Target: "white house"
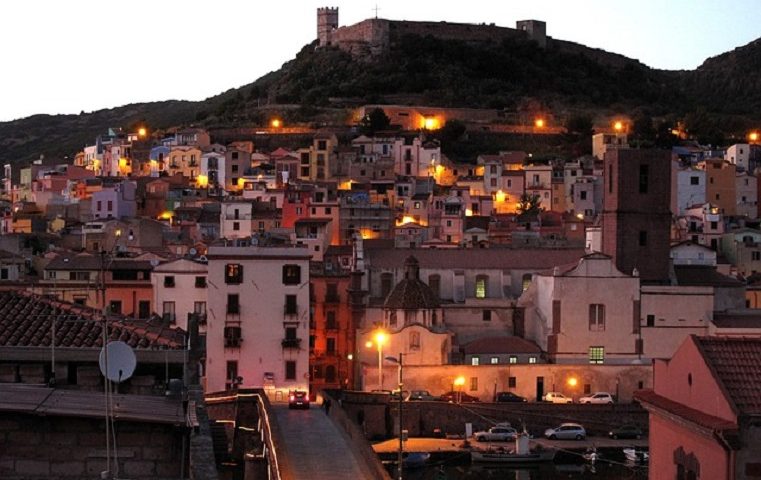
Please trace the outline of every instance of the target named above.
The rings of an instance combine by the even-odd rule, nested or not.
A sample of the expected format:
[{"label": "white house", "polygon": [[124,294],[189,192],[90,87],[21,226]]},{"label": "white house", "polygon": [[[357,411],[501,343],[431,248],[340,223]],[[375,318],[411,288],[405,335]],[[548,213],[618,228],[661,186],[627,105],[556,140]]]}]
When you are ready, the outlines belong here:
[{"label": "white house", "polygon": [[199,315],[199,330],[204,332],[207,313],[207,265],[202,263],[186,259],[179,259],[156,266],[153,270],[151,276],[151,282],[153,286],[154,298],[153,304],[162,318],[178,325],[182,330],[187,330],[188,315],[194,313]]},{"label": "white house", "polygon": [[731,163],[747,171],[748,170],[750,155],[750,145],[742,143],[740,144],[735,144],[727,148],[724,158]]},{"label": "white house", "polygon": [[239,386],[264,388],[272,400],[285,400],[289,391],[295,389],[308,390],[310,301],[309,296],[309,253],[306,248],[262,247],[212,247],[208,250],[208,286],[206,392],[224,391]]}]

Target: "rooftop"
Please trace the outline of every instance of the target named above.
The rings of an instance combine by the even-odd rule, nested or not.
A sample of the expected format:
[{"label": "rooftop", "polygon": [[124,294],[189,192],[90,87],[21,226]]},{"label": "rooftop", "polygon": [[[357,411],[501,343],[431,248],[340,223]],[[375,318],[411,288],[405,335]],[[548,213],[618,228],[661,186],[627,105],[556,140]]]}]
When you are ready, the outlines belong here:
[{"label": "rooftop", "polygon": [[[430,269],[449,269],[453,268],[466,269],[508,269],[541,270],[576,262],[586,254],[583,248],[556,249],[525,249],[491,248],[487,250],[481,249],[415,249],[415,256],[421,268]],[[393,269],[402,267],[409,251],[401,249],[380,248],[374,249],[367,245],[365,256],[366,261],[371,268],[378,269]]]},{"label": "rooftop", "polygon": [[520,337],[512,336],[507,336],[503,337],[488,337],[472,341],[462,347],[465,354],[503,354],[526,353],[533,353],[537,354],[541,353],[541,349],[533,342]]},{"label": "rooftop", "polygon": [[707,364],[714,374],[714,376],[734,406],[738,414],[753,415],[761,415],[761,338],[709,337],[693,337]]}]

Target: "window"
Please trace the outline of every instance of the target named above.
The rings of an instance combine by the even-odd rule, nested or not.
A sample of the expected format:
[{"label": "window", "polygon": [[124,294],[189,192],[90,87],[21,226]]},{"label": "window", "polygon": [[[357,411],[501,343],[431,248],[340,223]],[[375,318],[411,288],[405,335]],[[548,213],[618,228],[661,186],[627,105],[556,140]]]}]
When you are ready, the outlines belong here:
[{"label": "window", "polygon": [[605,306],[602,304],[589,304],[589,331],[605,331]]},{"label": "window", "polygon": [[[316,339],[315,335],[310,335],[309,338],[309,347],[312,351],[314,349],[315,345],[315,339]],[[316,366],[315,369],[317,368]]]},{"label": "window", "polygon": [[239,384],[238,367],[238,361],[226,361],[226,388],[229,389]]},{"label": "window", "polygon": [[108,211],[112,211],[113,209],[113,201],[109,200],[107,203],[107,209]]},{"label": "window", "polygon": [[325,299],[326,302],[339,302],[340,298],[338,292],[338,284],[334,283],[328,283],[327,285]]},{"label": "window", "polygon": [[648,193],[649,173],[649,165],[640,165],[639,170],[639,193]]},{"label": "window", "polygon": [[195,279],[195,288],[206,288],[206,277],[204,276],[196,276]]},{"label": "window", "polygon": [[176,321],[175,312],[175,301],[165,301],[162,305],[162,317],[164,321],[173,323]]},{"label": "window", "polygon": [[395,311],[391,311],[389,315],[389,325],[392,326],[392,327],[397,325],[397,315]]},{"label": "window", "polygon": [[589,347],[589,364],[604,364],[604,347],[600,346],[595,346],[593,347]]},{"label": "window", "polygon": [[285,314],[290,315],[296,315],[298,310],[297,305],[297,295],[285,295]]},{"label": "window", "polygon": [[327,312],[326,313],[326,329],[330,330],[334,330],[337,329],[336,320],[336,312],[334,311],[329,311]]},{"label": "window", "polygon": [[516,379],[517,378],[513,376],[509,376],[511,377],[508,377],[508,388],[516,388],[516,383],[517,385]]},{"label": "window", "polygon": [[471,359],[471,365],[476,366],[478,366],[480,362],[480,358],[477,356],[472,356]]},{"label": "window", "polygon": [[227,314],[240,314],[239,294],[227,294],[227,308],[226,310]]},{"label": "window", "polygon": [[485,321],[491,321],[491,317],[492,311],[490,310],[483,310],[482,315],[482,320]]},{"label": "window", "polygon": [[122,312],[122,302],[118,300],[112,300],[109,305],[109,309],[110,313],[117,314],[121,314]]},{"label": "window", "polygon": [[579,192],[580,198],[580,200],[586,200],[587,198],[587,192],[585,191],[581,191]]},{"label": "window", "polygon": [[513,355],[509,356],[509,363],[511,364],[515,364],[519,363],[516,361],[518,360],[517,356]]},{"label": "window", "polygon": [[387,272],[381,274],[381,297],[386,298],[390,292],[392,288],[393,274]]},{"label": "window", "polygon": [[528,360],[528,363],[531,364],[536,364],[537,362],[537,358],[534,356],[530,356]]},{"label": "window", "polygon": [[225,268],[225,284],[241,284],[243,279],[243,266],[239,264],[227,264]]},{"label": "window", "polygon": [[410,349],[419,349],[420,347],[420,333],[418,332],[410,332],[409,335],[409,345]]},{"label": "window", "polygon": [[757,251],[752,251],[754,252],[751,252],[753,262],[754,261],[756,261],[761,260],[761,252]]},{"label": "window", "polygon": [[487,298],[487,290],[488,276],[483,275],[479,275],[476,277],[475,290],[475,298]]},{"label": "window", "polygon": [[529,274],[524,274],[522,277],[522,291],[526,291],[530,285],[532,280],[532,274],[528,273]]},{"label": "window", "polygon": [[499,357],[491,357],[490,359],[490,363],[493,364],[499,364]]},{"label": "window", "polygon": [[240,222],[234,221],[232,227],[233,231],[239,231],[240,229]]},{"label": "window", "polygon": [[639,234],[639,246],[647,246],[647,231],[640,231]]},{"label": "window", "polygon": [[699,177],[695,176],[691,176],[690,179],[690,184],[693,185],[699,185]]},{"label": "window", "polygon": [[336,339],[331,337],[330,336],[327,340],[326,347],[326,351],[329,353],[335,353],[336,349]]},{"label": "window", "polygon": [[288,285],[299,285],[301,278],[301,267],[298,265],[285,264],[282,268],[282,280],[283,284]]},{"label": "window", "polygon": [[174,288],[175,286],[175,277],[173,276],[165,276],[164,279],[164,287],[167,288]]},{"label": "window", "polygon": [[198,301],[194,302],[194,308],[193,312],[198,315],[202,315],[202,316],[206,315],[206,302],[204,301]]},{"label": "window", "polygon": [[476,377],[471,377],[470,380],[470,391],[477,391],[478,389],[478,378]]},{"label": "window", "polygon": [[654,327],[655,321],[655,316],[651,314],[648,314],[646,318],[646,325],[649,327]]},{"label": "window", "polygon": [[288,380],[296,380],[296,361],[286,361],[285,364],[285,379]]}]

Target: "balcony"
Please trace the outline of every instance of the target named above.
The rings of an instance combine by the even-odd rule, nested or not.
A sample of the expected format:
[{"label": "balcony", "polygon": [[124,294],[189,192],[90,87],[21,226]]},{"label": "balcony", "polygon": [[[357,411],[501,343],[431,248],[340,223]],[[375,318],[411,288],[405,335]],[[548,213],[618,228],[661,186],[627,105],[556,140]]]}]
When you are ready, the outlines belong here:
[{"label": "balcony", "polygon": [[299,349],[300,347],[301,339],[299,338],[287,338],[282,340],[281,344],[284,349]]}]

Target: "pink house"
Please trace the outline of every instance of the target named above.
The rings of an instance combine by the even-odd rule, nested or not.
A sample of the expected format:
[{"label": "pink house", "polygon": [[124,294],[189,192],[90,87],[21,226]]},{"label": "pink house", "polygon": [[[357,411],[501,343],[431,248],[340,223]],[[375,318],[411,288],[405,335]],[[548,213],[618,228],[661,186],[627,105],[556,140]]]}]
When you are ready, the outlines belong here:
[{"label": "pink house", "polygon": [[650,413],[650,479],[744,479],[761,477],[761,362],[761,338],[698,337],[693,335],[687,338],[670,360],[658,360],[654,366],[654,389],[637,392],[636,397]]}]

